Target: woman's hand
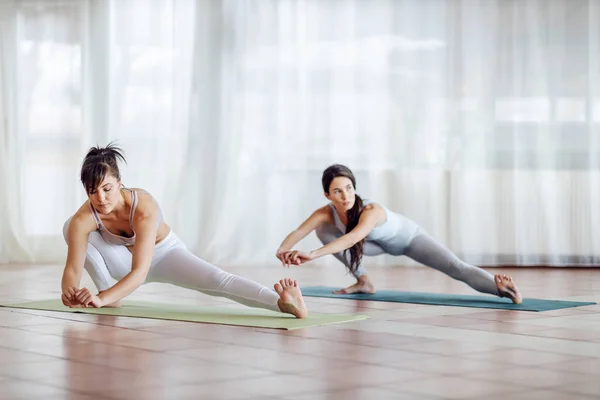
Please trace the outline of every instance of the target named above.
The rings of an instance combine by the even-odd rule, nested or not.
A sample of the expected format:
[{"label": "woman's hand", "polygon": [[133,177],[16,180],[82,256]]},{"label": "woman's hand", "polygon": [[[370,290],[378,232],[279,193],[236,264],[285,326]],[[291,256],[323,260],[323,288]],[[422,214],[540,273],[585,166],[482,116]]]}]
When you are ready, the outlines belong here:
[{"label": "woman's hand", "polygon": [[95,295],[86,288],[82,288],[76,293],[75,297],[76,301],[80,303],[82,306],[87,307],[102,308],[103,304],[102,300],[96,295]]},{"label": "woman's hand", "polygon": [[298,266],[299,262],[298,261],[294,261],[290,256],[292,252],[291,250],[278,250],[277,254],[276,252],[276,257],[281,261],[284,267],[288,267],[293,264]]},{"label": "woman's hand", "polygon": [[294,258],[298,265],[301,264],[311,261],[316,258],[313,252],[308,252],[298,251],[295,256]]},{"label": "woman's hand", "polygon": [[278,249],[276,253],[276,257],[282,262],[283,266],[287,266],[285,264],[285,253],[286,253],[289,251],[287,250]]},{"label": "woman's hand", "polygon": [[296,250],[292,251],[287,251],[282,255],[283,259],[284,265],[288,267],[291,265],[299,265],[312,260],[315,258],[312,252],[306,252]]},{"label": "woman's hand", "polygon": [[300,264],[299,260],[295,256],[296,251],[294,251],[288,250],[281,254],[281,259],[284,267],[290,267],[290,265],[298,265]]},{"label": "woman's hand", "polygon": [[78,289],[74,287],[69,287],[65,292],[61,294],[61,299],[64,305],[70,308],[81,308],[86,307],[79,303],[78,303],[75,297],[76,294]]}]

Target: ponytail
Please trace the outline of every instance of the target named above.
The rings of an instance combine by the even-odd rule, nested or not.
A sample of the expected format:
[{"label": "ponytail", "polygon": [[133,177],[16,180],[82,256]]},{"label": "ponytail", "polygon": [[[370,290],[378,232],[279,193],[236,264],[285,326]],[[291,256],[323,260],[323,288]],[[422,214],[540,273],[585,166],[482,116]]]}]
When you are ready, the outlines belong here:
[{"label": "ponytail", "polygon": [[[347,218],[346,233],[348,233],[358,225],[359,219],[363,209],[364,208],[362,199],[359,195],[355,195],[355,202],[352,208],[347,211]],[[347,251],[349,251],[351,257],[349,269],[354,274],[358,268],[362,259],[363,254],[364,238],[358,242],[348,249],[344,251],[344,257]]]}]

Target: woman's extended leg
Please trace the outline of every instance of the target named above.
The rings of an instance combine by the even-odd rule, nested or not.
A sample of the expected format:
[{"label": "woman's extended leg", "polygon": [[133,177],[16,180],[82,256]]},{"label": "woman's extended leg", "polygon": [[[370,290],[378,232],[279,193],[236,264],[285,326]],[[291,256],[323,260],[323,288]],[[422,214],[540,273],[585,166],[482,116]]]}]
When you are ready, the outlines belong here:
[{"label": "woman's extended leg", "polygon": [[455,254],[427,234],[419,234],[410,243],[406,249],[404,255],[414,260],[427,266],[431,267],[467,284],[474,289],[480,292],[487,293],[503,297],[509,297],[515,303],[520,303],[522,300],[517,288],[511,278],[501,274],[494,276],[480,268],[466,263],[458,258]]},{"label": "woman's extended leg", "polygon": [[283,279],[274,285],[274,291],[253,281],[227,272],[201,259],[182,247],[177,247],[167,252],[153,267],[151,273],[151,281],[167,283],[182,287],[199,291],[208,295],[224,297],[248,306],[284,312],[292,314],[299,318],[304,318],[307,314],[307,309],[304,303],[300,289],[295,281],[288,279]]}]

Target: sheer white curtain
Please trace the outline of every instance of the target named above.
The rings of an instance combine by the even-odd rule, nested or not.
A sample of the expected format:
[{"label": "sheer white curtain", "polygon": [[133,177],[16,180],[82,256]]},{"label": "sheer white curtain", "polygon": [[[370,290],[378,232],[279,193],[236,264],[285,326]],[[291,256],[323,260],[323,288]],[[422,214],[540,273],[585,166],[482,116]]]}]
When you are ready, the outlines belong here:
[{"label": "sheer white curtain", "polygon": [[[18,1],[3,1],[1,62],[2,74],[0,102],[5,117],[1,132],[3,150],[2,176],[8,179],[0,198],[0,203],[9,223],[2,226],[3,247],[0,258],[11,261],[56,262],[64,258],[66,249],[60,228],[65,220],[86,200],[78,176],[83,156],[90,146],[116,140],[125,150],[129,163],[123,171],[125,185],[146,188],[164,203],[171,217],[180,198],[179,193],[187,188],[179,179],[188,164],[190,143],[195,135],[190,126],[194,63],[194,50],[196,23],[196,3],[192,1],[148,1],[60,0]],[[198,214],[194,209],[189,217],[195,218]]]},{"label": "sheer white curtain", "polygon": [[[346,163],[357,175],[359,193],[413,219],[468,261],[489,265],[506,263],[581,264],[597,262],[600,246],[597,205],[600,195],[599,152],[600,96],[600,6],[593,0],[516,1],[370,0],[242,1],[208,0],[6,0],[0,3],[0,199],[0,261],[62,262],[66,249],[61,236],[62,224],[86,198],[77,177],[84,153],[92,145],[117,140],[130,160],[123,172],[125,185],[147,188],[160,201],[167,221],[195,253],[220,265],[254,265],[277,264],[273,255],[282,238],[325,201],[320,184],[321,170],[333,162]],[[400,260],[381,256],[370,264],[398,264]],[[318,244],[313,235],[301,247],[310,248]]]}]

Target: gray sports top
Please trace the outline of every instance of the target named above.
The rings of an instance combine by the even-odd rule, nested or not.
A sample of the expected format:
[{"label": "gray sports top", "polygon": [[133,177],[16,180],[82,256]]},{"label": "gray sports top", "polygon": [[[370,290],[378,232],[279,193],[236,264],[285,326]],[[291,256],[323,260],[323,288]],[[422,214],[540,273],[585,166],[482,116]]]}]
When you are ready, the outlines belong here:
[{"label": "gray sports top", "polygon": [[[390,254],[396,254],[401,253],[410,242],[418,233],[420,229],[416,223],[403,215],[393,212],[378,203],[385,211],[387,217],[385,222],[371,230],[364,240],[371,241],[376,243]],[[331,202],[329,205],[332,211],[335,225],[341,232],[346,233],[346,227],[339,218],[334,205]],[[363,205],[375,203],[367,199],[363,199]]]}]

